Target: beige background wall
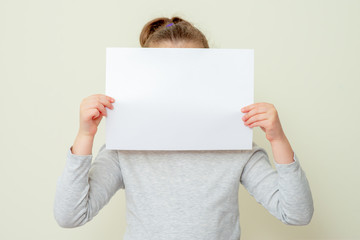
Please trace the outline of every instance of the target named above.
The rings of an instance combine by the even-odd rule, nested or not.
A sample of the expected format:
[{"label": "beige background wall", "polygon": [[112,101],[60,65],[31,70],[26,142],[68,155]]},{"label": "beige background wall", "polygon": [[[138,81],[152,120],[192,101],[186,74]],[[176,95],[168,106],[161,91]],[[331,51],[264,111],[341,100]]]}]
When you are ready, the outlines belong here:
[{"label": "beige background wall", "polygon": [[[278,110],[285,131],[310,181],[315,205],[315,212],[310,226],[294,227],[285,225],[273,217],[241,187],[239,197],[242,239],[274,239],[278,240],[301,239],[360,239],[360,178],[358,173],[360,168],[359,149],[360,91],[360,0],[354,0],[264,0],[260,1],[226,0],[207,1],[201,0],[104,1],[0,0],[0,97],[1,125],[0,144],[1,148],[0,167],[0,239],[88,239],[121,239],[125,229],[125,200],[123,191],[118,192],[106,207],[90,222],[82,227],[74,229],[62,229],[55,222],[52,211],[56,180],[64,167],[66,151],[72,144],[78,129],[79,104],[84,97],[97,93],[105,93],[105,47],[139,47],[138,38],[143,25],[153,17],[178,15],[192,22],[204,32],[213,48],[255,48],[255,100],[273,103]],[[96,154],[105,140],[105,121],[102,121],[92,153]],[[271,156],[271,149],[262,131],[257,128],[253,141],[266,148]]]}]

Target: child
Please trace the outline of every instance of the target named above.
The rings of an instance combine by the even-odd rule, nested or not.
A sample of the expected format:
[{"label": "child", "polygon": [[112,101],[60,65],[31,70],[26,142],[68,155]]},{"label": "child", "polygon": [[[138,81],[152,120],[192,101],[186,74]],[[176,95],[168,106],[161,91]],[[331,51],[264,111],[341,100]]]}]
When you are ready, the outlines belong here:
[{"label": "child", "polygon": [[[60,226],[69,228],[80,226],[91,220],[119,189],[125,190],[127,212],[126,216],[128,225],[124,236],[124,240],[171,240],[175,239],[188,240],[198,239],[205,240],[239,240],[240,234],[238,200],[238,191],[240,182],[248,190],[250,194],[272,214],[286,224],[297,225],[309,224],[313,214],[313,203],[308,181],[283,131],[275,107],[268,103],[255,103],[240,109],[244,113],[243,124],[251,128],[260,127],[266,134],[266,138],[270,141],[275,161],[276,170],[271,167],[266,151],[253,143],[253,150],[189,151],[153,151],[107,150],[104,144],[92,164],[92,147],[97,128],[103,116],[107,116],[106,108],[113,109],[114,98],[98,94],[85,98],[80,104],[80,126],[78,134],[72,147],[68,150],[66,165],[57,185],[54,207],[55,218]],[[178,17],[154,19],[145,25],[140,36],[141,47],[172,47],[209,48],[206,37],[190,23]]]}]

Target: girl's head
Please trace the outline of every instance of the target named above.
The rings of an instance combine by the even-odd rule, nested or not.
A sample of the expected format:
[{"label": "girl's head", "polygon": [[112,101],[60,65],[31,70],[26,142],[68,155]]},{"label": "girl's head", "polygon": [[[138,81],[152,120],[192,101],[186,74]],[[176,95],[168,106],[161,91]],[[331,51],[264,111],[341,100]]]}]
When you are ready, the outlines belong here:
[{"label": "girl's head", "polygon": [[202,33],[195,27],[190,23],[178,17],[174,17],[170,19],[168,18],[157,18],[150,21],[144,26],[140,35],[140,41],[141,47],[168,47],[203,48],[209,48],[207,40],[203,33]]}]

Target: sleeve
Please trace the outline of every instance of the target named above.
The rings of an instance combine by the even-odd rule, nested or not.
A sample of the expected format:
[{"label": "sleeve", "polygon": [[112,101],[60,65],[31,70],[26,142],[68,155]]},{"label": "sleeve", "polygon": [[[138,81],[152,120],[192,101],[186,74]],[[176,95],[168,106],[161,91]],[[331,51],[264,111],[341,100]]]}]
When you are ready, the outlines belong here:
[{"label": "sleeve", "polygon": [[304,172],[301,167],[296,155],[294,154],[294,162],[287,164],[279,164],[275,162],[276,171],[271,165],[267,154],[264,149],[263,149],[255,145],[253,151],[244,167],[240,180],[240,181],[250,194],[274,216],[286,224],[293,225],[307,225],[311,220],[314,211],[312,195],[308,181]]},{"label": "sleeve", "polygon": [[98,154],[91,165],[92,155],[76,155],[72,154],[71,149],[68,149],[65,167],[57,182],[54,205],[54,216],[57,222],[61,227],[70,228],[81,226],[92,219],[109,201],[119,188],[125,188],[118,158],[117,151],[113,150],[107,150],[104,144],[100,149]]}]

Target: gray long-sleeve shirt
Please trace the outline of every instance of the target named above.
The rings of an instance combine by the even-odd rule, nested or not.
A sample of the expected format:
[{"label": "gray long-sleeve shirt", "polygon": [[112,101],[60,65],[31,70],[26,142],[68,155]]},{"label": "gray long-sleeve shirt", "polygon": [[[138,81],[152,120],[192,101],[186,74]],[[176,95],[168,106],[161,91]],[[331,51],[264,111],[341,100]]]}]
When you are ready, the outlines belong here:
[{"label": "gray long-sleeve shirt", "polygon": [[310,188],[306,177],[294,153],[294,162],[287,164],[275,164],[276,169],[272,168],[266,152],[260,147],[253,143],[253,150],[185,151],[141,151],[107,150],[103,144],[92,164],[92,155],[75,155],[68,149],[65,168],[57,183],[54,210],[55,219],[61,227],[75,227],[80,226],[91,220],[119,189],[125,189],[127,227],[123,240],[238,240],[240,236],[238,197],[239,183],[243,184],[250,194],[272,214],[286,224],[297,225],[304,225],[309,223],[313,214],[313,203]]}]

